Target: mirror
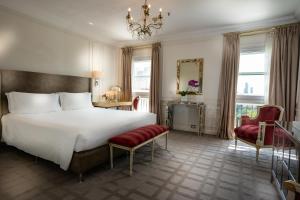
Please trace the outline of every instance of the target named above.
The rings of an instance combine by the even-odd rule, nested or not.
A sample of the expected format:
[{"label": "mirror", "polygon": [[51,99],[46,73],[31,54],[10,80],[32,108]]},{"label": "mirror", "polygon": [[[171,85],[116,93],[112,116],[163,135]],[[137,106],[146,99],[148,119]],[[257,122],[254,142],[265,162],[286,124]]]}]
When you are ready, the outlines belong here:
[{"label": "mirror", "polygon": [[177,94],[181,91],[189,91],[189,94],[196,95],[202,94],[203,80],[203,59],[184,59],[182,60],[178,60],[177,63]]}]

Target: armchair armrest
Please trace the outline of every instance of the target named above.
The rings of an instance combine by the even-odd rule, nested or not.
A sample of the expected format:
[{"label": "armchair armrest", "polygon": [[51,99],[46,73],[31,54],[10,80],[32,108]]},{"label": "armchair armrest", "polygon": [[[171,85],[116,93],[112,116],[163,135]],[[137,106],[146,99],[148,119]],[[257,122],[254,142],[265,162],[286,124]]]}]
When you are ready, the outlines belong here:
[{"label": "armchair armrest", "polygon": [[258,125],[258,121],[257,118],[250,118],[250,117],[246,115],[242,115],[241,117],[241,121],[240,123],[241,127],[243,125]]}]

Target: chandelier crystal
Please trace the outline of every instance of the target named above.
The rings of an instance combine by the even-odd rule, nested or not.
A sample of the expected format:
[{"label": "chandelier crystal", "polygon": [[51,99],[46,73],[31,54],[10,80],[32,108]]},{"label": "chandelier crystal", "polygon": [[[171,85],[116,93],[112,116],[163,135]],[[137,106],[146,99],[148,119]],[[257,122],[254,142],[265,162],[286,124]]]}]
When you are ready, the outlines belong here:
[{"label": "chandelier crystal", "polygon": [[132,33],[132,36],[142,40],[150,38],[153,32],[153,30],[157,30],[161,28],[163,24],[162,8],[159,9],[159,13],[157,16],[153,17],[150,20],[150,11],[151,5],[147,3],[147,0],[145,0],[145,3],[141,6],[142,10],[142,17],[140,21],[139,22],[134,20],[131,14],[131,8],[128,8],[128,13],[126,17],[127,22],[129,31]]}]

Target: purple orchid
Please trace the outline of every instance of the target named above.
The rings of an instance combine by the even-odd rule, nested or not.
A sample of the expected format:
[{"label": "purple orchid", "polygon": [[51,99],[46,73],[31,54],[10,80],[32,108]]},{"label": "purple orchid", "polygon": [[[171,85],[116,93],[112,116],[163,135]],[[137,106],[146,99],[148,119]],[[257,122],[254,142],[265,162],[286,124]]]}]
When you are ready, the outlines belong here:
[{"label": "purple orchid", "polygon": [[199,82],[195,80],[190,80],[189,82],[188,80],[188,85],[194,87],[198,87],[199,86]]}]

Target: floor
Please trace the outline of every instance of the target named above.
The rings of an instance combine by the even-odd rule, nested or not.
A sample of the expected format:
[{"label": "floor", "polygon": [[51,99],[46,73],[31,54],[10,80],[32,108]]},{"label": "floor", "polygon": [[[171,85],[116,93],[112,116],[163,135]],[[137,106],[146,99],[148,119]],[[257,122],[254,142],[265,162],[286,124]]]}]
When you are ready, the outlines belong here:
[{"label": "floor", "polygon": [[83,183],[78,183],[77,178],[74,174],[61,170],[58,166],[47,161],[40,159],[36,162],[34,157],[12,148],[5,146],[0,149],[0,199],[63,199],[68,200],[75,199],[88,200],[95,199],[99,200],[103,199],[116,200],[121,199],[144,200],[150,199],[167,200],[176,199],[180,200],[197,199],[207,200],[211,199],[226,200],[241,200],[245,199],[270,200],[278,199],[276,191],[270,181],[270,150],[263,150],[257,164],[255,160],[255,150],[239,142],[237,150],[234,150],[234,141],[221,140],[211,136],[205,136],[199,137],[193,134],[178,132],[170,132],[168,152],[163,149],[163,139],[157,143],[154,161],[150,163],[150,147],[145,147],[136,152],[134,163],[134,172],[132,177],[128,177],[128,158],[124,157],[115,161],[115,168],[111,171],[107,165],[99,167],[87,174]]}]

